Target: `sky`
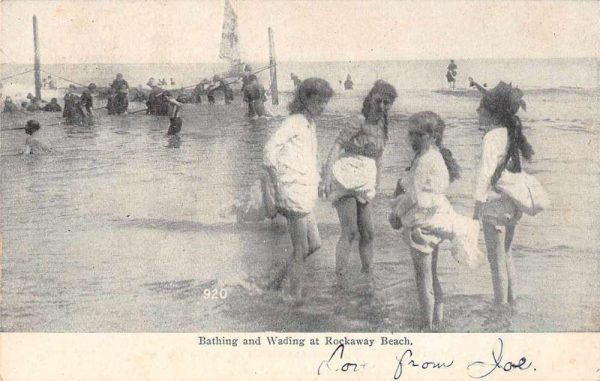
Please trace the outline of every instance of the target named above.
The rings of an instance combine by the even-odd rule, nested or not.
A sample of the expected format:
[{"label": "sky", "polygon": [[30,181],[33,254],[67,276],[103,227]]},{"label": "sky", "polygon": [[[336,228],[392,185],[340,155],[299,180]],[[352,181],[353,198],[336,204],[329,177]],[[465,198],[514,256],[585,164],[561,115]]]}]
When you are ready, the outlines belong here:
[{"label": "sky", "polygon": [[[368,1],[238,1],[232,1],[238,14],[242,56],[248,62],[268,61],[267,27],[274,28],[277,59],[281,61],[340,61],[424,59],[600,57],[600,1],[525,2],[519,1],[435,1],[409,2],[374,0]],[[140,63],[219,62],[218,56],[224,2],[180,0],[161,1],[89,0],[70,1],[60,0],[0,0],[0,62],[33,63],[32,14],[38,16],[42,63]]]}]

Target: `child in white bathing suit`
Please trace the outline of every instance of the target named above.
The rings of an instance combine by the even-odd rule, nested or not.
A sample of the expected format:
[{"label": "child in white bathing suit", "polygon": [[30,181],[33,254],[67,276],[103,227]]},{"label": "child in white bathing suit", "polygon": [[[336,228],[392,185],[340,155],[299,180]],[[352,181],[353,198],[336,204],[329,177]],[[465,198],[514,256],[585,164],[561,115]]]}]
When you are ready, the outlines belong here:
[{"label": "child in white bathing suit", "polygon": [[415,271],[420,309],[422,330],[432,330],[440,325],[443,319],[443,299],[442,290],[437,273],[437,264],[439,245],[442,240],[449,239],[453,241],[452,253],[458,260],[476,263],[483,257],[477,246],[478,224],[472,219],[456,214],[446,196],[450,182],[459,177],[459,168],[450,151],[441,145],[445,126],[443,120],[435,113],[427,111],[415,114],[409,118],[409,138],[416,155],[407,176],[399,182],[405,191],[393,201],[393,210],[390,220],[394,228],[402,228],[403,239],[409,245]]},{"label": "child in white bathing suit", "polygon": [[326,81],[319,78],[310,78],[303,81],[296,91],[294,99],[288,107],[291,113],[268,141],[264,150],[264,163],[274,190],[274,197],[277,211],[286,217],[293,247],[293,252],[287,263],[270,284],[278,289],[284,277],[290,272],[292,296],[297,304],[301,303],[304,266],[304,260],[320,247],[320,238],[312,209],[318,196],[318,187],[320,178],[317,167],[317,144],[315,118],[321,114],[334,92]]}]

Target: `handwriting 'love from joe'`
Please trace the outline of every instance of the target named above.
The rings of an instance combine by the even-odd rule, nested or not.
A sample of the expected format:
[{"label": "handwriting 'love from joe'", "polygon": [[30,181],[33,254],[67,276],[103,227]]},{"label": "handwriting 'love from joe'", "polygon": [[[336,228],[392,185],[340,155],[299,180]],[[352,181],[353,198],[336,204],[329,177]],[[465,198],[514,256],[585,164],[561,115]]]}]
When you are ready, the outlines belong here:
[{"label": "handwriting 'love from joe'", "polygon": [[[538,370],[532,367],[533,363],[524,355],[518,355],[514,358],[505,357],[503,340],[499,337],[493,347],[484,351],[480,359],[468,362],[464,367],[454,360],[452,356],[441,359],[429,355],[418,353],[418,350],[407,349],[395,357],[395,365],[393,379],[398,381],[406,373],[423,372],[432,376],[451,368],[465,368],[469,377],[474,379],[485,378],[497,371],[504,372]],[[379,364],[371,364],[361,360],[359,354],[346,353],[346,346],[341,342],[328,357],[319,363],[317,370],[318,376],[328,372],[351,373],[364,372],[371,368],[375,368]]]}]

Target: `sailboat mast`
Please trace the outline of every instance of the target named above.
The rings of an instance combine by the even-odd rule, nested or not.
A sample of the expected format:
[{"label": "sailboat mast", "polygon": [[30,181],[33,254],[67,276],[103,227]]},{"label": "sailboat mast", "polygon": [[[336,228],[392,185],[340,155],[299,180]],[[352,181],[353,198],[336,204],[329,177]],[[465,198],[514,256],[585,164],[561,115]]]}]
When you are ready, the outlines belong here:
[{"label": "sailboat mast", "polygon": [[272,104],[277,106],[279,103],[277,81],[277,72],[275,52],[274,37],[273,29],[270,27],[268,28],[269,46],[269,57],[270,73],[271,87],[270,85]]},{"label": "sailboat mast", "polygon": [[35,91],[35,96],[41,101],[41,89],[42,87],[40,69],[40,60],[39,43],[37,23],[37,18],[34,14],[33,19],[33,26],[34,48],[34,69]]}]

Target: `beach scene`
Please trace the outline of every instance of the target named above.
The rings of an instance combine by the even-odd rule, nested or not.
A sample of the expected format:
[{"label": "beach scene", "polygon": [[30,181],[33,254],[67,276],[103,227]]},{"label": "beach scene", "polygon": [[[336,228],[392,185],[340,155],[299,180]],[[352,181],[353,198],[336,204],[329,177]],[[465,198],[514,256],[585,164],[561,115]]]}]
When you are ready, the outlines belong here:
[{"label": "beach scene", "polygon": [[[391,229],[388,217],[398,178],[404,177],[416,156],[407,137],[410,116],[421,111],[433,111],[445,121],[444,142],[462,170],[459,180],[452,182],[446,195],[458,214],[473,215],[473,194],[481,160],[483,135],[477,113],[482,96],[469,82],[473,78],[490,90],[501,80],[521,89],[527,108],[519,111],[522,128],[536,154],[523,168],[540,180],[552,204],[537,216],[524,215],[518,224],[512,244],[516,301],[510,308],[496,309],[488,260],[475,269],[462,266],[452,258],[448,241],[439,245],[438,275],[444,290],[445,312],[442,332],[537,332],[598,331],[600,327],[600,229],[600,159],[597,154],[600,136],[600,56],[585,51],[574,58],[540,52],[540,56],[473,58],[461,54],[433,58],[407,57],[364,59],[313,59],[305,53],[290,58],[280,46],[299,42],[286,39],[284,26],[273,26],[278,49],[276,65],[270,60],[266,26],[261,32],[261,60],[251,53],[243,62],[254,69],[267,68],[255,75],[266,91],[268,117],[247,117],[248,103],[236,88],[233,99],[226,103],[226,92],[215,92],[213,105],[207,97],[215,74],[227,72],[228,61],[139,63],[117,59],[109,63],[40,63],[41,74],[54,76],[57,89],[40,88],[44,101],[56,97],[62,106],[64,94],[92,83],[107,87],[120,72],[131,87],[146,95],[151,91],[149,78],[173,78],[177,84],[164,87],[175,93],[209,78],[200,103],[181,100],[177,115],[149,115],[147,102],[129,97],[127,113],[108,114],[108,98],[94,92],[94,123],[68,123],[61,113],[19,110],[1,113],[0,153],[1,233],[2,238],[0,331],[7,332],[242,332],[269,331],[300,332],[412,332],[420,330],[419,303],[410,251],[398,230]],[[304,262],[303,304],[290,303],[285,289],[269,289],[269,281],[292,254],[287,218],[245,218],[239,207],[254,195],[264,173],[264,147],[288,116],[287,106],[298,94],[291,73],[302,79],[317,77],[328,81],[334,93],[321,114],[316,116],[317,162],[320,169],[344,126],[362,110],[363,101],[376,81],[383,80],[394,86],[398,94],[388,114],[388,138],[383,155],[377,192],[371,203],[374,232],[372,272],[363,274],[356,244],[351,250],[344,287],[336,281],[336,246],[342,228],[331,199],[318,198],[313,208],[322,246]],[[20,62],[10,44],[3,43],[2,96],[19,101],[35,91],[34,75],[32,62]],[[39,121],[41,135],[52,151],[42,155],[22,155],[28,136],[21,128],[31,119]],[[223,3],[210,4],[216,44],[222,43]],[[235,7],[242,35],[252,7],[243,2]],[[450,89],[446,75],[450,58],[457,62],[454,87]],[[180,117],[183,122],[180,133],[167,134],[172,117]],[[23,36],[28,56],[33,57],[31,34]],[[484,235],[479,234],[479,248],[486,253]],[[27,33],[31,33],[31,13],[26,13]],[[39,23],[50,23],[38,13]],[[351,89],[343,84],[351,76]],[[279,104],[271,104],[275,92]]]}]

